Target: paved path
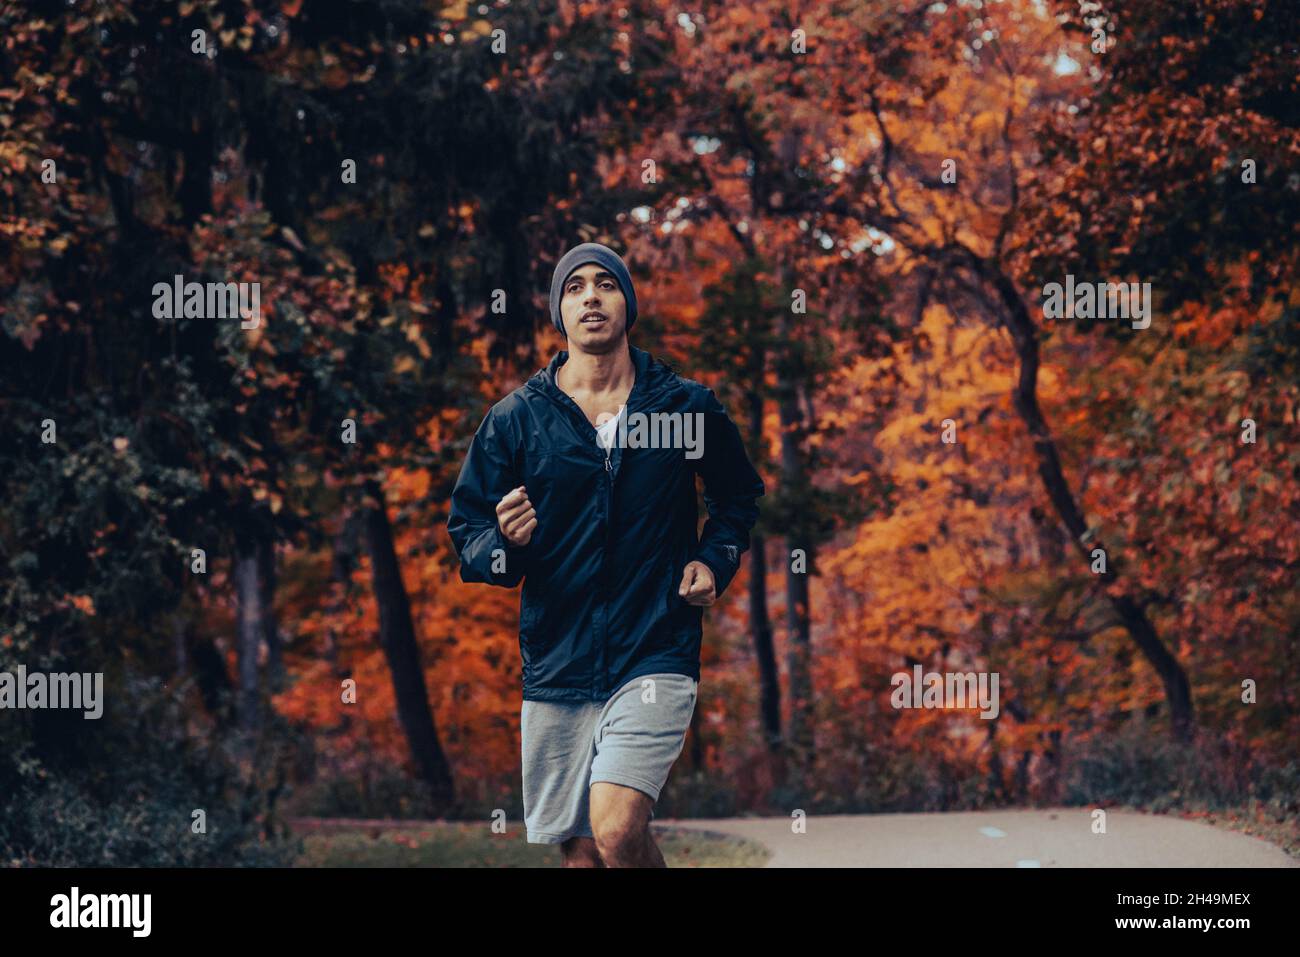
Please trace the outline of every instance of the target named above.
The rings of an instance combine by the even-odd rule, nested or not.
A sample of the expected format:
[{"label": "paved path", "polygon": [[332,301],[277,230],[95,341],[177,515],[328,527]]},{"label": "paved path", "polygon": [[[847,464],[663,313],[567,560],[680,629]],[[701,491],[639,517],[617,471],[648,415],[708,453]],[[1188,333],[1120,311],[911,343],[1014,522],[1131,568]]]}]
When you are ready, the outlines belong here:
[{"label": "paved path", "polygon": [[764,844],[774,852],[768,867],[1228,867],[1300,867],[1300,862],[1275,845],[1252,836],[1176,817],[1107,810],[1105,834],[1093,834],[1090,809],[1058,808],[1053,809],[968,812],[809,816],[804,834],[795,834],[789,818],[738,818],[707,820],[655,819],[654,823],[739,836]]}]

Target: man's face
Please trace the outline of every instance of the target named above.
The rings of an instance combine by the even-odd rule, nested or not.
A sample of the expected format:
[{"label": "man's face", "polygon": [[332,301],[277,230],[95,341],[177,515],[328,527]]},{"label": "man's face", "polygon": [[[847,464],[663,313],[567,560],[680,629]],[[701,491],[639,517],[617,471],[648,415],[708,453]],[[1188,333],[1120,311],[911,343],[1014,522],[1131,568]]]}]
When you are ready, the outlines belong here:
[{"label": "man's face", "polygon": [[600,265],[592,263],[581,266],[572,272],[564,283],[560,305],[560,310],[571,351],[604,354],[619,348],[624,340],[626,321],[626,299],[614,276]]}]

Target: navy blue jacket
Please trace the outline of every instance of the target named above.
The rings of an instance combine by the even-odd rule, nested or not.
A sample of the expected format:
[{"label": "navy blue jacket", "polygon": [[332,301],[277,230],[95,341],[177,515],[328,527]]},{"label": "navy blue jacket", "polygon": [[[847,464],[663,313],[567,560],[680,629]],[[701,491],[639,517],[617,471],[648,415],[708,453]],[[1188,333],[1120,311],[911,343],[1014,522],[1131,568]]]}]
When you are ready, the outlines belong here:
[{"label": "navy blue jacket", "polygon": [[[637,378],[626,403],[627,429],[635,428],[637,412],[703,413],[702,456],[691,458],[686,448],[625,447],[618,440],[608,451],[599,443],[596,431],[578,405],[555,384],[555,372],[569,355],[561,350],[546,367],[492,407],[475,434],[452,494],[448,531],[459,555],[461,580],[513,587],[523,581],[519,631],[525,701],[603,701],[631,679],[655,672],[685,674],[699,681],[703,607],[688,604],[677,592],[687,562],[698,559],[712,570],[719,597],[733,579],[758,514],[756,501],[766,490],[748,458],[740,434],[711,389],[677,374],[643,350],[630,347]],[[524,484],[538,520],[528,545],[509,545],[498,527],[495,505],[508,491]],[[702,476],[708,520],[699,534],[695,475]]]}]

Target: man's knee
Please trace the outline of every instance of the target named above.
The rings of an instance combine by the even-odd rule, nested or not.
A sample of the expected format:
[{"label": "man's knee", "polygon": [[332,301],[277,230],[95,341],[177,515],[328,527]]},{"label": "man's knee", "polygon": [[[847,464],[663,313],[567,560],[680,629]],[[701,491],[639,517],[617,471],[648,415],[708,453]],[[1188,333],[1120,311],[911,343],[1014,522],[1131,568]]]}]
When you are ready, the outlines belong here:
[{"label": "man's knee", "polygon": [[625,815],[605,817],[600,824],[593,823],[597,847],[603,859],[618,860],[639,855],[646,837],[647,823]]},{"label": "man's knee", "polygon": [[649,810],[653,803],[649,796],[633,789],[601,782],[593,785],[591,805],[591,822],[597,848],[602,858],[609,860],[639,855],[649,835]]}]

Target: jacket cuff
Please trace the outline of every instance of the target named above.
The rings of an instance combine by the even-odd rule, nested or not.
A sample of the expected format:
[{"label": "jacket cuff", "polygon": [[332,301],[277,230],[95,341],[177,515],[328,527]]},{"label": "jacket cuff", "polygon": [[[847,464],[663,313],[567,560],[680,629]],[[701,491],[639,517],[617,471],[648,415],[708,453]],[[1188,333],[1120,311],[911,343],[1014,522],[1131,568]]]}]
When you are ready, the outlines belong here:
[{"label": "jacket cuff", "polygon": [[530,554],[531,540],[527,545],[517,546],[513,544],[506,538],[498,525],[494,524],[492,531],[492,540],[489,552],[489,568],[493,560],[491,553],[500,547],[506,555],[506,568],[504,572],[498,575],[494,574],[493,578],[516,584],[521,580],[527,570],[527,561]]},{"label": "jacket cuff", "polygon": [[710,546],[700,550],[693,559],[706,565],[713,574],[715,581],[715,599],[720,598],[735,576],[739,567],[739,550],[732,546],[735,551],[735,558],[731,559],[731,550],[727,548]]}]

